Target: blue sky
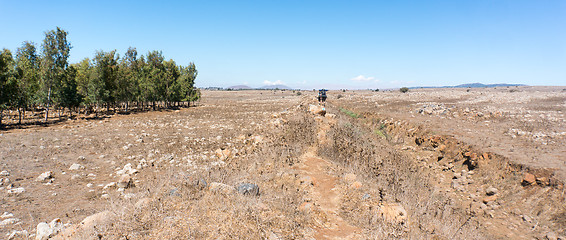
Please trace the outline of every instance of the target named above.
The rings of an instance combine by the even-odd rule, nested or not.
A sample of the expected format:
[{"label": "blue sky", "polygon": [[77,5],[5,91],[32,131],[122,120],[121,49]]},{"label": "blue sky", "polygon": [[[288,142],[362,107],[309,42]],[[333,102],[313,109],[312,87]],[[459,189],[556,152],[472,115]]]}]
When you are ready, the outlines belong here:
[{"label": "blue sky", "polygon": [[388,88],[407,86],[438,86],[477,82],[488,83],[518,83],[532,85],[566,85],[566,1],[541,0],[396,1],[189,1],[51,1],[0,1],[0,47],[15,51],[25,40],[40,44],[46,31],[58,26],[69,32],[68,38],[73,46],[70,61],[77,62],[86,57],[92,57],[96,50],[117,50],[122,55],[130,45],[144,54],[151,50],[161,50],[166,57],[184,65],[194,61],[199,71],[197,85],[201,87],[216,86],[225,87],[241,84],[258,87],[268,84],[280,83],[295,88],[347,88],[351,89]]}]

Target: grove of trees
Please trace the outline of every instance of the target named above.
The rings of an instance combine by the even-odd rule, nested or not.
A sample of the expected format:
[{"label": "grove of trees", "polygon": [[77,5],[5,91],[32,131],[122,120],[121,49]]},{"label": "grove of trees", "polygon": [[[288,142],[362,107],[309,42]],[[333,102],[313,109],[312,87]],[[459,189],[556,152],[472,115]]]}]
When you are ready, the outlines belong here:
[{"label": "grove of trees", "polygon": [[4,113],[8,110],[17,111],[20,125],[27,111],[43,111],[44,122],[48,120],[51,111],[56,110],[61,114],[65,114],[65,110],[72,116],[73,112],[98,113],[98,109],[128,112],[135,108],[143,110],[189,105],[200,98],[200,92],[194,85],[197,74],[196,66],[192,62],[187,66],[179,66],[172,60],[166,60],[161,51],[151,51],[144,55],[139,55],[135,48],[130,47],[122,57],[115,50],[109,51],[97,51],[92,59],[86,58],[77,63],[69,64],[68,60],[70,51],[72,47],[67,39],[68,32],[58,28],[45,32],[45,37],[39,51],[33,42],[23,42],[13,55],[11,51],[4,48],[0,54],[0,129]]}]

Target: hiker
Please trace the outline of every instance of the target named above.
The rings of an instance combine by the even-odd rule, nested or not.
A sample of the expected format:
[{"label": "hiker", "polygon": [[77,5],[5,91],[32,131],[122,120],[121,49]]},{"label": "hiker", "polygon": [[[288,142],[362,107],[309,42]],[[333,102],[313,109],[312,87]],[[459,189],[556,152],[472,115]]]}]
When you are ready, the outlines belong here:
[{"label": "hiker", "polygon": [[326,92],[329,90],[324,89],[320,89],[319,92],[318,96],[318,100],[320,103],[324,103],[325,102],[327,97],[326,94]]}]

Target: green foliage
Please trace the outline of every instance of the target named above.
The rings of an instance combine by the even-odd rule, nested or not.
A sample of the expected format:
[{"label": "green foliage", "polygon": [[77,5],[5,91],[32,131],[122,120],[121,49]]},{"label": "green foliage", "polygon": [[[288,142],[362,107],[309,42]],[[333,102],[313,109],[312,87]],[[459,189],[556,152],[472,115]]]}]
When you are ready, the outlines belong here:
[{"label": "green foliage", "polygon": [[67,39],[67,32],[57,27],[56,30],[52,30],[45,33],[45,37],[42,45],[41,68],[40,96],[41,102],[46,104],[46,114],[45,119],[48,120],[49,108],[52,100],[58,103],[60,99],[57,93],[60,93],[61,82],[68,67],[68,59],[70,52],[71,46]]},{"label": "green foliage", "polygon": [[347,109],[341,108],[340,107],[340,111],[353,118],[359,118],[360,116],[360,115],[353,112]]},{"label": "green foliage", "polygon": [[77,88],[77,84],[76,80],[77,70],[74,66],[69,66],[62,79],[60,88],[58,90],[58,94],[59,98],[60,106],[66,108],[70,108],[68,109],[79,107],[82,100],[82,96],[78,93]]},{"label": "green foliage", "polygon": [[385,130],[385,126],[384,124],[380,124],[380,125],[379,129],[375,129],[374,132],[374,133],[383,138],[386,139],[388,138],[388,136]]},{"label": "green foliage", "polygon": [[16,81],[14,69],[14,61],[11,53],[8,49],[4,49],[0,54],[0,127],[2,127],[2,118],[3,112],[12,102],[13,97],[16,95]]},{"label": "green foliage", "polygon": [[93,60],[94,66],[88,89],[88,98],[91,103],[100,104],[109,104],[115,101],[117,89],[116,84],[118,77],[118,60],[119,56],[117,55],[115,50],[109,52],[97,51]]},{"label": "green foliage", "polygon": [[38,92],[40,88],[40,58],[36,52],[36,48],[34,44],[30,42],[24,42],[21,47],[17,49],[16,54],[17,89],[16,100],[15,107],[26,108],[33,104],[38,103],[39,99]]},{"label": "green foliage", "polygon": [[77,91],[80,96],[82,96],[81,102],[84,103],[89,104],[90,102],[88,97],[89,93],[89,84],[91,80],[92,76],[92,68],[90,60],[87,57],[80,62],[72,65],[76,71],[75,79],[76,81],[77,87]]},{"label": "green foliage", "polygon": [[0,54],[0,109],[5,109],[12,101],[13,96],[16,94],[16,81],[14,69],[14,61],[10,50],[4,48]]},{"label": "green foliage", "polygon": [[104,105],[108,108],[117,104],[135,102],[144,106],[148,102],[161,102],[168,106],[172,106],[177,102],[186,101],[193,102],[199,100],[201,96],[200,90],[194,86],[198,72],[194,63],[190,63],[186,66],[181,66],[171,59],[166,61],[161,51],[152,51],[140,56],[135,48],[129,47],[122,59],[116,51],[97,51],[92,59],[86,58],[77,63],[69,65],[68,61],[71,46],[67,39],[68,32],[58,28],[45,32],[45,37],[41,45],[41,53],[37,52],[36,45],[31,42],[23,42],[21,47],[17,49],[15,60],[8,48],[2,51],[0,57],[0,110],[11,109],[24,110],[41,104],[46,110],[45,118],[47,121],[50,107],[75,109],[80,106],[89,108]]},{"label": "green foliage", "polygon": [[399,89],[400,92],[405,93],[409,91],[410,90],[406,87],[403,87]]}]

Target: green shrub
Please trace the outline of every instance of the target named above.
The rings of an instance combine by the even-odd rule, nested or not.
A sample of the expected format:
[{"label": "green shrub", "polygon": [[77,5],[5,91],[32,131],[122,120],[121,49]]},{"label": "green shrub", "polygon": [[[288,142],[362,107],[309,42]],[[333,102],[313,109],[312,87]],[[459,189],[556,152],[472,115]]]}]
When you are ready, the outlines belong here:
[{"label": "green shrub", "polygon": [[399,89],[400,92],[405,93],[409,91],[410,90],[406,87],[403,87]]}]

